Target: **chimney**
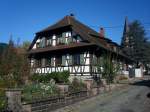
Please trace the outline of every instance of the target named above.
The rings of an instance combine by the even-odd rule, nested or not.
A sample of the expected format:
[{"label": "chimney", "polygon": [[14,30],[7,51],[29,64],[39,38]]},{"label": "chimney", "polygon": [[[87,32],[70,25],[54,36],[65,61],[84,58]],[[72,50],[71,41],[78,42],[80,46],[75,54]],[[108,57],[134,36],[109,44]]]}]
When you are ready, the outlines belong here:
[{"label": "chimney", "polygon": [[75,15],[72,13],[69,15],[73,18],[75,18]]},{"label": "chimney", "polygon": [[101,38],[104,38],[105,34],[104,27],[103,29],[101,26],[100,31],[99,33]]}]

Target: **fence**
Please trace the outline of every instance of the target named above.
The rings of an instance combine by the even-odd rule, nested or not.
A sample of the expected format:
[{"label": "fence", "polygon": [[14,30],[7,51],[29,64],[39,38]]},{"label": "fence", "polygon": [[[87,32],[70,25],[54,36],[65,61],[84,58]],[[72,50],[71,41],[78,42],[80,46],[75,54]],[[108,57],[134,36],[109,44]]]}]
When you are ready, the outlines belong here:
[{"label": "fence", "polygon": [[[72,104],[76,102],[81,101],[88,98],[88,97],[92,97],[93,96],[98,95],[99,91],[102,91],[98,88],[96,87],[94,88],[93,88],[89,91],[86,90],[72,93],[64,94],[66,95],[60,96],[51,97],[44,99],[39,99],[39,98],[35,100],[32,100],[32,102],[26,103],[22,103],[21,100],[21,94],[22,96],[21,91],[23,90],[19,89],[10,89],[6,90],[6,95],[8,104],[7,107],[8,110],[13,110],[13,112],[50,112],[52,110],[56,109]],[[3,111],[6,112],[12,112],[10,111]],[[0,112],[2,112],[1,110]]]},{"label": "fence", "polygon": [[45,99],[32,102],[31,103],[23,104],[24,109],[29,112],[48,112],[52,110],[57,109],[61,107],[65,107],[64,106],[72,104],[78,101],[80,101],[87,98],[88,97],[87,92],[88,91],[78,91],[80,92],[71,93],[64,96],[60,96],[52,98],[49,98]]}]

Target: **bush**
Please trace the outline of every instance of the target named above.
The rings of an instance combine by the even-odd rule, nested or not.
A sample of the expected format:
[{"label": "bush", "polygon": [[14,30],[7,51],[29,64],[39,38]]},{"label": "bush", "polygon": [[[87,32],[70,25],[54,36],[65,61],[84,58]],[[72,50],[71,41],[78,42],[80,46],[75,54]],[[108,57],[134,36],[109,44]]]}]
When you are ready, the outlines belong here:
[{"label": "bush", "polygon": [[55,76],[54,79],[57,83],[67,83],[68,81],[69,76],[69,72],[68,71],[65,71],[61,72],[55,72],[57,73],[53,76]]},{"label": "bush", "polygon": [[7,105],[7,99],[5,97],[1,97],[0,95],[0,110],[6,109]]},{"label": "bush", "polygon": [[83,80],[79,80],[76,78],[74,78],[70,86],[69,87],[69,91],[72,92],[79,92],[77,91],[85,90],[86,89],[86,85],[81,81]]},{"label": "bush", "polygon": [[0,110],[1,110],[5,109],[7,105],[7,101],[4,90],[2,89],[0,89]]},{"label": "bush", "polygon": [[36,99],[41,99],[53,96],[59,94],[59,92],[56,86],[54,81],[52,80],[48,83],[42,83],[32,84],[24,86],[23,91],[23,101],[29,102]]},{"label": "bush", "polygon": [[68,81],[69,76],[69,72],[68,71],[64,71],[62,72],[55,72],[44,74],[36,74],[38,73],[33,74],[31,78],[33,80],[31,81],[37,82],[41,82],[46,83],[50,81],[52,79],[53,79],[58,83],[67,83]]}]

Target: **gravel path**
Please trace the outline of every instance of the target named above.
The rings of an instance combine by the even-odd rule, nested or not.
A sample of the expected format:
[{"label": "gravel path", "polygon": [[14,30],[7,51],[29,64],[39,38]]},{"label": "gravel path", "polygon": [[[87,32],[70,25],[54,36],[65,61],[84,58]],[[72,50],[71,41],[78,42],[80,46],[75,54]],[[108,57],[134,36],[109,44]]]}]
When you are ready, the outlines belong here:
[{"label": "gravel path", "polygon": [[79,102],[69,106],[67,106],[63,108],[59,109],[53,112],[150,112],[150,81],[143,81],[141,82],[137,82],[136,84],[132,85],[127,85],[126,87],[119,89],[113,91],[108,93],[102,94],[92,98]]}]

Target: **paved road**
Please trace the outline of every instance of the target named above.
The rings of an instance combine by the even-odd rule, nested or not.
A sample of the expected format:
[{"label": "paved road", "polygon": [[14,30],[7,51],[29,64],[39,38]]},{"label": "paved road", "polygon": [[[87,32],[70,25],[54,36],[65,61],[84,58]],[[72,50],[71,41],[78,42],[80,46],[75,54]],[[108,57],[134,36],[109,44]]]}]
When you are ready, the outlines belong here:
[{"label": "paved road", "polygon": [[102,94],[96,97],[94,97],[90,99],[74,104],[70,106],[68,106],[64,108],[56,110],[55,112],[150,112],[150,80],[148,81],[144,80],[146,81],[141,81],[136,83],[133,85],[129,85],[123,88],[113,91],[110,93],[108,93]]}]

